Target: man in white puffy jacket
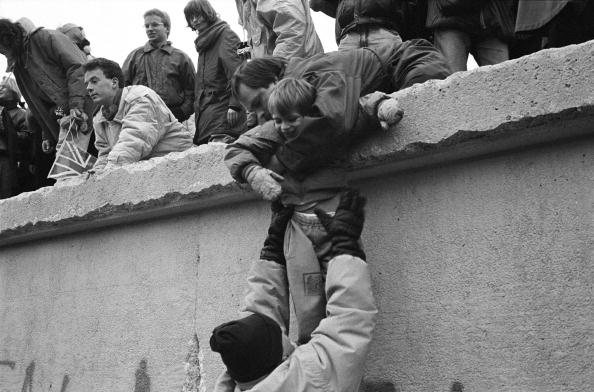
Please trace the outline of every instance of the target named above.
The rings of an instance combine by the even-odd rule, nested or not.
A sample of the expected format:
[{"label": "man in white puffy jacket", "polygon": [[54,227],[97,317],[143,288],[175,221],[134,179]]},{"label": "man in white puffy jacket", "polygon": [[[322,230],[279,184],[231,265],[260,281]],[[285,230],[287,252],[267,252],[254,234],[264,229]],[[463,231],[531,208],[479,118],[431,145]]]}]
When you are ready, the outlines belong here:
[{"label": "man in white puffy jacket", "polygon": [[[289,391],[294,392],[316,391],[353,392],[358,390],[373,333],[377,311],[372,292],[370,274],[358,241],[363,227],[363,208],[366,201],[355,191],[350,190],[343,193],[334,218],[320,210],[316,211],[332,242],[333,257],[329,263],[325,289],[328,300],[326,307],[327,315],[313,332],[309,342],[297,347],[291,344],[285,334],[288,308],[283,298],[289,294],[283,274],[282,230],[291,214],[285,210],[275,211],[260,259],[254,266],[250,280],[250,292],[246,298],[247,309],[255,313],[250,316],[223,324],[214,329],[210,342],[213,351],[219,352],[227,368],[215,384],[214,392],[252,391],[273,392]],[[277,263],[279,275],[258,276],[258,263]],[[262,270],[270,272],[270,267]]]},{"label": "man in white puffy jacket", "polygon": [[94,130],[96,137],[95,145],[98,151],[98,159],[94,167],[95,170],[108,169],[148,158],[163,156],[171,152],[184,151],[192,146],[192,136],[175,117],[157,93],[147,87],[138,85],[123,87],[124,80],[121,68],[116,62],[103,58],[96,58],[86,63],[83,67],[85,73],[84,82],[88,93],[99,109],[93,119]]}]

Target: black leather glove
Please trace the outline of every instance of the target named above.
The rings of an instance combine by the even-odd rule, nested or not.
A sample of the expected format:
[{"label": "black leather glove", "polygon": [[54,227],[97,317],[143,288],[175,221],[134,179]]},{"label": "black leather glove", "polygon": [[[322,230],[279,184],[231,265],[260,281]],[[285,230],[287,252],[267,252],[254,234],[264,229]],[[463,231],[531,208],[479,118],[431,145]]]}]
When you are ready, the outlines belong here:
[{"label": "black leather glove", "polygon": [[282,265],[286,265],[286,261],[283,250],[284,244],[284,236],[287,225],[293,214],[293,207],[284,207],[280,201],[274,201],[271,205],[272,214],[271,221],[268,231],[268,235],[264,242],[263,247],[261,251],[260,258],[266,260],[273,261]]},{"label": "black leather glove", "polygon": [[341,194],[340,200],[334,218],[317,207],[314,211],[329,235],[332,244],[331,251],[331,258],[343,254],[351,255],[365,260],[366,257],[359,243],[360,236],[364,225],[364,208],[366,201],[365,197],[360,196],[358,190],[350,189]]},{"label": "black leather glove", "polygon": [[190,117],[184,113],[180,106],[176,106],[178,107],[173,107],[169,110],[171,110],[173,114],[180,123],[188,119]]}]

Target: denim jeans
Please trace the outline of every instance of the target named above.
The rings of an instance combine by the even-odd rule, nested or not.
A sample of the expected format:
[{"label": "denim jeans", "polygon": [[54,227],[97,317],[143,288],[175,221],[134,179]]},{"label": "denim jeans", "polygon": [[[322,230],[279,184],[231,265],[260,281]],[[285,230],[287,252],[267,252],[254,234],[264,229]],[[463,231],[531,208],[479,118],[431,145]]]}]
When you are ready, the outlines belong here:
[{"label": "denim jeans", "polygon": [[356,31],[351,31],[341,39],[338,48],[339,51],[368,47],[376,51],[380,51],[384,47],[393,48],[395,44],[397,45],[402,43],[402,39],[398,34],[386,29],[378,27],[361,27]]},{"label": "denim jeans", "polygon": [[447,60],[451,68],[452,72],[463,71],[467,70],[468,53],[472,54],[479,66],[496,64],[505,61],[509,59],[509,52],[507,43],[495,37],[474,38],[464,31],[452,29],[436,29],[434,32],[434,44],[438,50],[440,50]]},{"label": "denim jeans", "polygon": [[327,259],[330,249],[330,245],[327,234],[316,215],[295,212],[287,227],[285,234],[284,250],[289,288],[295,312],[297,329],[298,343],[302,344],[309,341],[311,333],[325,316],[326,299],[325,294],[325,272],[328,260]]}]

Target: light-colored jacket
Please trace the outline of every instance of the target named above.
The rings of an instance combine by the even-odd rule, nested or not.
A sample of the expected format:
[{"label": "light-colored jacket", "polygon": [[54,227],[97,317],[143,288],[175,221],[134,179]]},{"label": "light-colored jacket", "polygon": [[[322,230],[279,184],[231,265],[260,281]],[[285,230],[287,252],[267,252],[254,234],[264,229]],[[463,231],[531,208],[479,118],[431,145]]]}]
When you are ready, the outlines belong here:
[{"label": "light-colored jacket", "polygon": [[[248,391],[255,392],[312,392],[316,391],[343,392],[357,391],[363,375],[365,361],[368,353],[374,327],[377,310],[372,292],[370,275],[368,265],[361,259],[348,255],[339,255],[329,262],[325,289],[328,300],[327,307],[327,316],[314,331],[309,342],[296,348],[290,356],[269,375]],[[250,292],[257,294],[250,299],[250,293],[247,298],[249,308],[268,315],[284,323],[285,309],[277,308],[282,301],[287,289],[282,287],[282,267],[271,270],[270,281],[266,275],[261,275],[250,282]],[[230,392],[240,390],[225,371],[215,383],[214,392]],[[268,269],[255,266],[254,272],[261,273]],[[268,263],[265,259],[257,263]]]},{"label": "light-colored jacket", "polygon": [[236,0],[237,7],[240,17],[240,23],[247,32],[249,42],[252,48],[252,58],[258,58],[271,55],[284,57],[288,59],[294,57],[310,57],[316,54],[325,52],[316,32],[310,12],[308,0]]},{"label": "light-colored jacket", "polygon": [[117,113],[111,122],[104,117],[102,110],[98,111],[93,120],[96,137],[95,145],[98,151],[98,159],[94,167],[99,170],[107,164],[121,165],[155,157],[163,156],[171,152],[184,151],[192,146],[192,137],[177,120],[156,92],[147,87],[137,85],[123,88]]}]

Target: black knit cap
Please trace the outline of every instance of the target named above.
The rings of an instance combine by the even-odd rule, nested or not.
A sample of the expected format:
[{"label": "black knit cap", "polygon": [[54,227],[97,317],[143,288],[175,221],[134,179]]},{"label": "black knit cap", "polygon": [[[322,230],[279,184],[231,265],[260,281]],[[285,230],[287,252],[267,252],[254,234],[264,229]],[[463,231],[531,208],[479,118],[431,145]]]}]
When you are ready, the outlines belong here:
[{"label": "black knit cap", "polygon": [[220,354],[230,376],[237,382],[247,382],[255,380],[273,371],[282,361],[283,350],[281,329],[275,321],[265,315],[253,314],[244,318],[222,324],[214,329],[210,341],[211,350]]}]

